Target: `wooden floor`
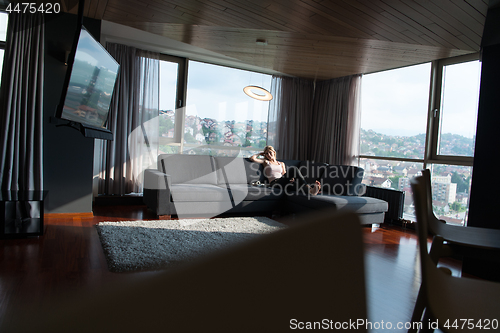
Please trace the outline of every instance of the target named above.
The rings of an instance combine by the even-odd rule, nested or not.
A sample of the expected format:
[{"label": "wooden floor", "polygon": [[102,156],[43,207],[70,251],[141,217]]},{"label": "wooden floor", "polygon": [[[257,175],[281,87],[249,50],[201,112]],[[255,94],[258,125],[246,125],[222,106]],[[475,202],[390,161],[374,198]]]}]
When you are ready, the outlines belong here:
[{"label": "wooden floor", "polygon": [[[143,206],[96,206],[94,210],[94,218],[46,219],[44,237],[14,240],[0,240],[0,323],[9,319],[9,311],[17,311],[26,306],[42,306],[47,299],[74,291],[90,289],[111,283],[131,279],[136,279],[156,273],[154,272],[126,273],[112,273],[108,271],[100,243],[94,225],[102,221],[109,221],[155,219]],[[395,326],[398,322],[405,323],[409,321],[420,283],[420,273],[415,231],[395,226],[385,226],[368,228],[363,229],[366,256],[367,294],[369,319],[373,324],[389,322]],[[460,275],[460,262],[449,259],[442,264],[452,270],[454,275]]]}]

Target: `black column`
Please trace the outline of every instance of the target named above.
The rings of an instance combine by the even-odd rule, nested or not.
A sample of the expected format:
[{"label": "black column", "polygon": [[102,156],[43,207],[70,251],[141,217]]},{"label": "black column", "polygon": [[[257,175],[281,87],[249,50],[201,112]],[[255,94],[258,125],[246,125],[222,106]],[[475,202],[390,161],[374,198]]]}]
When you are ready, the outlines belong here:
[{"label": "black column", "polygon": [[[500,8],[490,9],[487,16],[482,44],[482,66],[476,140],[470,200],[468,226],[500,229],[500,219],[497,209],[500,192],[500,186],[497,181],[497,172],[500,160]],[[463,272],[496,281],[500,281],[500,274],[497,265],[481,260],[464,258]]]}]

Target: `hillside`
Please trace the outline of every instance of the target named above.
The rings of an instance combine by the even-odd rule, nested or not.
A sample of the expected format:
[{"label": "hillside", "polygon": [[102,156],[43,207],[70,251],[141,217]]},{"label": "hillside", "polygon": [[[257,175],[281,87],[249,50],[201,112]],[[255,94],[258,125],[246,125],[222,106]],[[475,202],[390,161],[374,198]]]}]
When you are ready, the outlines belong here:
[{"label": "hillside", "polygon": [[[419,159],[423,158],[425,146],[425,134],[420,134],[413,136],[394,136],[378,133],[372,130],[367,130],[361,129],[360,144],[360,151],[361,155]],[[444,155],[465,156],[473,156],[474,152],[474,146],[475,138],[467,138],[460,135],[447,133],[442,135],[440,143],[440,154]]]}]

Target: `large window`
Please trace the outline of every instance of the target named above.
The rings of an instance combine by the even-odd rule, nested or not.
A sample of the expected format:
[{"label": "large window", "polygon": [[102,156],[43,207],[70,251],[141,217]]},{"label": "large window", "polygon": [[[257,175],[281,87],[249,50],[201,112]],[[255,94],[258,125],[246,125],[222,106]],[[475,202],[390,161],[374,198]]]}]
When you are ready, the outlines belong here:
[{"label": "large window", "polygon": [[464,156],[473,157],[474,151],[479,93],[479,84],[481,65],[478,60],[461,63],[444,64],[440,67],[441,71],[442,82],[440,87],[441,97],[437,106],[436,104],[436,118],[439,114],[439,120],[436,155],[457,156]]},{"label": "large window", "polygon": [[477,54],[464,57],[451,58],[440,61],[367,75],[363,76],[360,151],[359,165],[365,169],[364,183],[368,185],[397,189],[406,192],[404,219],[415,220],[411,189],[409,185],[409,179],[418,174],[421,169],[427,168],[431,169],[433,193],[433,205],[436,215],[449,223],[465,225],[466,221],[473,161],[476,127],[480,71],[481,66]]},{"label": "large window", "polygon": [[429,101],[429,89],[431,70],[431,63],[387,71],[363,76],[362,82],[362,98],[361,141],[360,151],[362,155],[384,157],[423,159],[425,147],[425,133],[427,125],[427,113]]},{"label": "large window", "polygon": [[220,155],[230,155],[249,156],[265,147],[267,138],[267,126],[268,102],[260,101],[249,97],[243,92],[243,88],[251,83],[270,89],[271,75],[257,73],[194,61],[189,61],[187,80],[187,97],[181,143],[182,151],[189,153]]}]

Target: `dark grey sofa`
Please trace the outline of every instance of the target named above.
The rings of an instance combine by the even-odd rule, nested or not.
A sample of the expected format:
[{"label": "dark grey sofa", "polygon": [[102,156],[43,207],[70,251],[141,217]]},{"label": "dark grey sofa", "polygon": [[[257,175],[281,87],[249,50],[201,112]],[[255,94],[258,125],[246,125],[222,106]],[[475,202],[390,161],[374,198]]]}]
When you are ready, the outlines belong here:
[{"label": "dark grey sofa", "polygon": [[297,166],[310,184],[319,179],[323,187],[322,192],[315,197],[305,193],[297,192],[295,184],[289,184],[285,188],[260,186],[252,186],[252,182],[266,183],[262,164],[256,163],[244,158],[218,157],[199,155],[163,154],[158,157],[158,170],[149,169],[145,171],[144,193],[143,198],[146,205],[157,215],[168,218],[176,214],[179,218],[197,216],[209,217],[225,213],[267,213],[276,211],[284,213],[294,213],[331,207],[335,207],[339,210],[351,210],[357,212],[364,224],[375,224],[382,223],[388,207],[387,202],[379,199],[361,196],[364,192],[364,187],[361,183],[363,175],[363,169],[351,166],[336,166],[306,161],[284,160],[286,167]]}]

